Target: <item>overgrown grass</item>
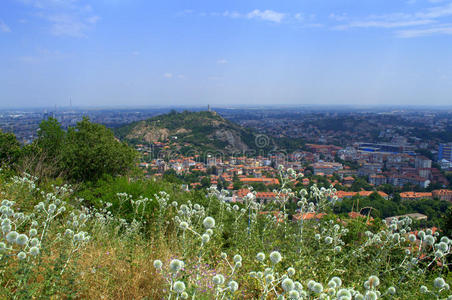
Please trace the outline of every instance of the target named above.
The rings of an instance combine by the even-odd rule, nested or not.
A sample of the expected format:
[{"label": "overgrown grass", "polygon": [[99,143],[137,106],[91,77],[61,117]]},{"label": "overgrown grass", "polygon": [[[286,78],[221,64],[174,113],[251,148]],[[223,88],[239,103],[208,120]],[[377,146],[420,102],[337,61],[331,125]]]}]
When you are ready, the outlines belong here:
[{"label": "overgrown grass", "polygon": [[[75,191],[69,186],[38,184],[36,178],[26,175],[22,177],[3,176],[0,183],[2,224],[0,263],[0,298],[11,299],[83,298],[96,299],[326,299],[446,299],[450,293],[449,286],[452,282],[450,257],[452,241],[428,230],[411,236],[411,220],[407,219],[386,225],[376,221],[368,225],[365,220],[340,219],[331,213],[334,189],[313,189],[295,194],[284,184],[299,175],[290,170],[280,170],[282,184],[277,202],[265,207],[256,202],[253,193],[249,194],[243,203],[226,203],[223,194],[211,188],[206,195],[200,192],[183,192],[177,185],[156,181],[134,181],[124,177],[108,178],[96,184],[82,187]],[[289,221],[287,207],[290,201],[297,201],[299,212],[325,213],[321,220]],[[10,232],[17,232],[14,240]]]}]

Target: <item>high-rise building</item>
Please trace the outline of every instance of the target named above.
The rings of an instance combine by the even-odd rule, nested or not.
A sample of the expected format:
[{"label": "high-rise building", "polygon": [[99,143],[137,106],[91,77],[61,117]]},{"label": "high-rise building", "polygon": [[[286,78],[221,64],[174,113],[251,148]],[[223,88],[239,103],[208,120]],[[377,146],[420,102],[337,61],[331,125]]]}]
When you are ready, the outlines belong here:
[{"label": "high-rise building", "polygon": [[444,159],[450,162],[452,161],[452,143],[440,143],[439,146],[438,157],[438,161],[440,161]]}]

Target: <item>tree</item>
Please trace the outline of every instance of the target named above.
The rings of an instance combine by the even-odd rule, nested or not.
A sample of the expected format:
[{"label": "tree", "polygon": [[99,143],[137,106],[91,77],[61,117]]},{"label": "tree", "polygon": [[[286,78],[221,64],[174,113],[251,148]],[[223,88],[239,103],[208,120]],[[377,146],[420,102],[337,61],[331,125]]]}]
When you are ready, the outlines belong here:
[{"label": "tree", "polygon": [[116,139],[111,131],[104,126],[99,124],[91,123],[87,117],[86,117],[73,128],[68,128],[67,137],[62,150],[62,164],[66,172],[66,177],[73,181],[96,181],[104,174],[108,174],[113,176],[128,173],[135,165],[137,156],[135,151],[127,145]]},{"label": "tree", "polygon": [[21,149],[20,144],[17,140],[14,134],[10,133],[3,133],[0,129],[0,163],[2,167],[5,166],[11,167],[15,165],[19,160],[21,156]]}]

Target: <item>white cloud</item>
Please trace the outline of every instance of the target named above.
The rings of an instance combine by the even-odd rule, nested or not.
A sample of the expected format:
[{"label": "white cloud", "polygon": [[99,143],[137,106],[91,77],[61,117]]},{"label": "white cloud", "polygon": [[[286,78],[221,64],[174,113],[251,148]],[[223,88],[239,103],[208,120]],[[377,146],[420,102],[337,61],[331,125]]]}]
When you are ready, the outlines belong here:
[{"label": "white cloud", "polygon": [[279,23],[284,19],[285,15],[284,13],[276,12],[277,11],[268,10],[262,11],[258,9],[256,9],[247,14],[247,18],[249,19],[253,19],[255,18],[267,21]]},{"label": "white cloud", "polygon": [[406,27],[424,25],[430,24],[436,22],[433,20],[414,20],[402,21],[404,20],[398,21],[386,21],[371,20],[367,21],[362,21],[352,22],[348,24],[336,26],[335,25],[334,29],[344,30],[350,28],[393,28]]},{"label": "white cloud", "polygon": [[12,32],[11,31],[10,27],[1,20],[0,21],[0,31],[6,33]]},{"label": "white cloud", "polygon": [[100,17],[92,13],[93,8],[89,5],[83,5],[77,0],[16,0],[28,6],[35,10],[34,15],[48,22],[50,27],[49,30],[52,35],[60,36],[78,37],[76,38],[86,37],[87,33],[100,19]]},{"label": "white cloud", "polygon": [[396,36],[403,38],[412,38],[425,36],[436,35],[452,35],[452,24],[451,24],[447,26],[436,27],[423,29],[419,29],[401,30],[396,32]]},{"label": "white cloud", "polygon": [[228,62],[226,59],[222,58],[223,59],[219,59],[217,62],[217,64],[227,64]]},{"label": "white cloud", "polygon": [[164,79],[165,78],[173,78],[173,74],[171,73],[167,73],[169,72],[163,74]]}]

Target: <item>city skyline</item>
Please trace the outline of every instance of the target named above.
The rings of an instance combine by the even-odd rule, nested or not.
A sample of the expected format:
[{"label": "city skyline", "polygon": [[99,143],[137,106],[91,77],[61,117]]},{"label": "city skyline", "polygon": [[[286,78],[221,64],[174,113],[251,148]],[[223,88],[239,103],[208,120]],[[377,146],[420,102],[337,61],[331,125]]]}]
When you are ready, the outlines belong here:
[{"label": "city skyline", "polygon": [[445,106],[451,104],[452,84],[452,54],[449,50],[452,45],[452,2],[439,0],[375,1],[358,2],[330,1],[319,3],[288,1],[233,1],[212,3],[208,1],[170,1],[155,3],[146,1],[22,0],[5,0],[0,5],[0,108],[69,106],[70,98],[74,107],[177,106],[266,106],[275,105],[294,106],[315,105],[406,106]]}]

